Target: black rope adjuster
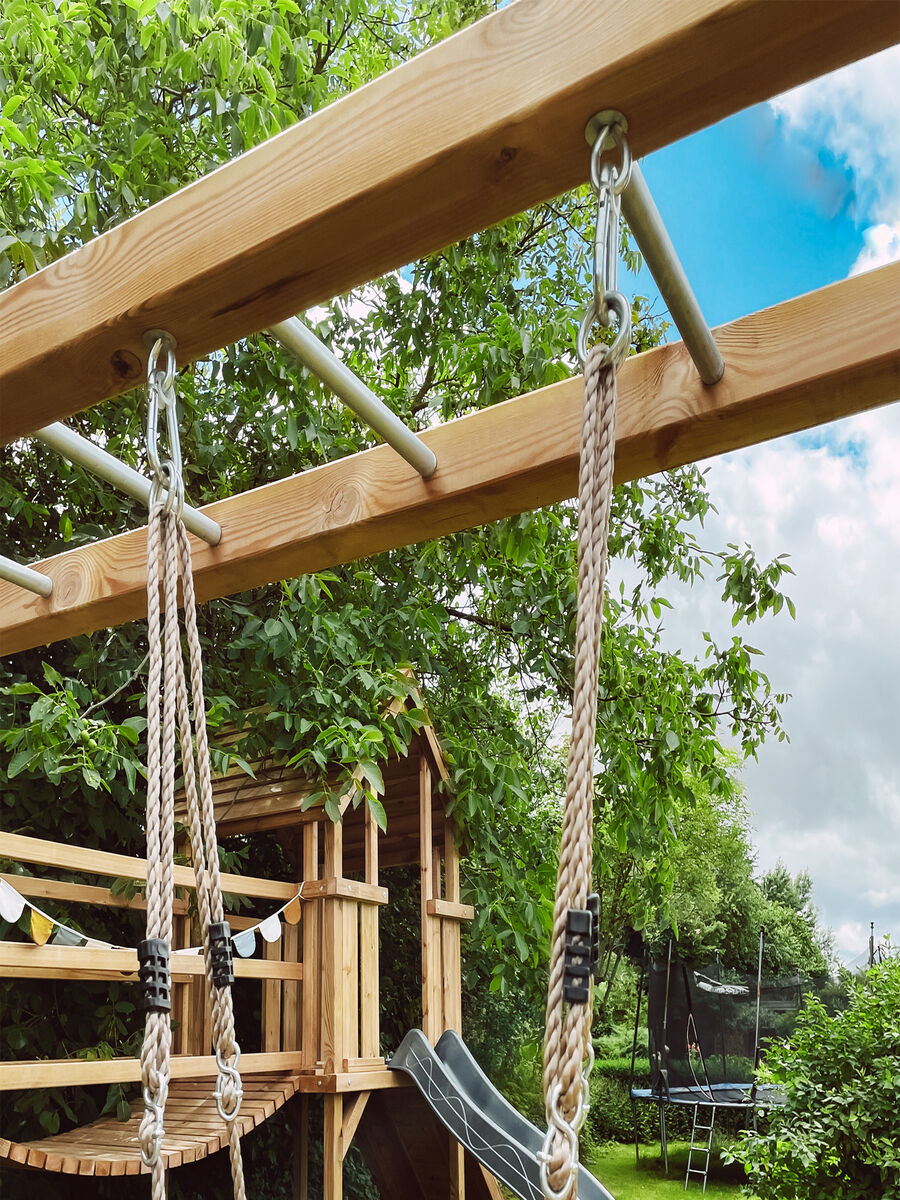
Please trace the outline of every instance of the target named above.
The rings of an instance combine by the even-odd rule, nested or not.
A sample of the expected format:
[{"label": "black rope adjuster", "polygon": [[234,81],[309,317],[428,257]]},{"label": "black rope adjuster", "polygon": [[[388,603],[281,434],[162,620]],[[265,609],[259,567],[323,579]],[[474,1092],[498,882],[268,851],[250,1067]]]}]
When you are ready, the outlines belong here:
[{"label": "black rope adjuster", "polygon": [[210,923],[209,934],[210,957],[214,986],[218,988],[230,987],[234,981],[231,933],[228,921]]},{"label": "black rope adjuster", "polygon": [[567,914],[563,982],[563,997],[569,1004],[585,1004],[589,1001],[590,989],[592,935],[594,923],[590,909],[569,909]]},{"label": "black rope adjuster", "polygon": [[599,983],[599,961],[600,955],[599,951],[600,933],[600,897],[598,893],[590,893],[587,899],[587,907],[592,919],[590,957],[591,972],[595,981]]},{"label": "black rope adjuster", "polygon": [[139,978],[142,991],[141,1008],[144,1013],[154,1012],[163,1013],[171,1011],[170,990],[169,945],[164,938],[151,938],[141,941],[138,946]]}]

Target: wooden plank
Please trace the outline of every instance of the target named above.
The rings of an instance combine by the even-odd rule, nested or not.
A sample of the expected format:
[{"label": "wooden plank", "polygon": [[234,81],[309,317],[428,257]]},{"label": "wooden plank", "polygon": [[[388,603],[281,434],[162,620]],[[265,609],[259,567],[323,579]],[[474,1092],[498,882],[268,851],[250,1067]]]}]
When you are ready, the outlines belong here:
[{"label": "wooden plank", "polygon": [[[330,877],[323,880],[310,882],[303,886],[303,901],[325,896],[345,898],[351,900],[363,901],[369,904],[381,905],[387,903],[389,898],[388,888],[375,884],[343,878]],[[326,841],[329,835],[326,825]]]},{"label": "wooden plank", "polygon": [[[323,1200],[342,1200],[343,1193],[342,1182],[342,1165],[343,1161],[342,1130],[343,1096],[337,1093],[325,1097],[323,1153]],[[342,902],[336,901],[332,904],[338,905]]]},{"label": "wooden plank", "polygon": [[457,921],[468,921],[474,919],[475,911],[473,906],[448,900],[434,899],[427,901],[426,910],[429,915]]},{"label": "wooden plank", "polygon": [[375,905],[360,905],[360,1056],[365,1057],[377,1056],[380,1052],[379,969],[379,912]]},{"label": "wooden plank", "polygon": [[342,1070],[350,1070],[349,1061],[360,1056],[359,1039],[360,999],[359,974],[359,904],[344,899],[341,903],[343,918],[343,931],[341,957],[341,982],[343,994],[343,1019],[344,1023],[342,1060],[341,1064]]},{"label": "wooden plank", "polygon": [[[299,1051],[301,1044],[301,994],[302,982],[285,981],[282,985],[283,1003],[283,1049]],[[282,939],[284,948],[283,955],[285,961],[296,962],[300,960],[300,925],[284,925]]]},{"label": "wooden plank", "polygon": [[292,1105],[292,1113],[294,1140],[293,1170],[292,1177],[292,1200],[309,1200],[309,1101],[307,1095],[301,1095]]},{"label": "wooden plank", "polygon": [[[136,1058],[118,1058],[106,1060],[68,1059],[58,1060],[37,1060],[0,1063],[0,1091],[29,1088],[76,1086],[91,1086],[95,1084],[132,1082],[140,1080],[140,1060]],[[279,1054],[247,1053],[241,1057],[241,1072],[247,1084],[247,1078],[255,1073],[271,1071],[298,1071],[300,1064],[297,1053],[283,1052]],[[217,1075],[216,1059],[213,1055],[193,1056],[173,1056],[171,1060],[171,1075],[173,1079],[205,1079]]]},{"label": "wooden plank", "polygon": [[0,326],[4,331],[0,376],[0,439],[11,439],[133,387],[143,376],[143,331],[166,327],[175,335],[182,364],[584,182],[589,169],[583,127],[596,108],[614,104],[627,115],[635,154],[642,155],[781,91],[892,44],[897,38],[896,0],[834,0],[819,4],[774,4],[769,0],[656,0],[648,5],[619,0],[518,0],[103,235],[0,295]]},{"label": "wooden plank", "polygon": [[[68,968],[81,971],[92,970],[110,972],[136,973],[138,969],[136,949],[101,949],[52,945],[38,946],[26,943],[0,942],[0,971],[21,967],[44,970],[47,978],[64,977]],[[234,973],[237,978],[273,980],[284,979],[300,980],[303,976],[303,964],[235,958]],[[205,976],[205,967],[202,954],[172,954],[170,961],[173,971],[182,976]]]},{"label": "wooden plank", "polygon": [[[459,850],[456,843],[454,828],[451,819],[446,819],[444,829],[445,888],[446,900],[451,903],[460,903],[460,867]],[[471,915],[474,919],[474,908]]]},{"label": "wooden plank", "polygon": [[[261,1048],[264,1053],[278,1052],[283,1048],[281,1032],[282,1004],[281,984],[279,980],[272,979],[264,982],[262,988],[261,1023]],[[264,960],[281,962],[282,953],[282,938],[275,942],[264,942],[263,955]]]},{"label": "wooden plank", "polygon": [[[146,860],[127,856],[0,831],[0,857],[22,862],[105,876],[145,881],[147,877]],[[222,891],[243,896],[283,900],[290,900],[296,893],[296,884],[223,873],[220,875]],[[177,886],[195,887],[194,869],[188,866],[174,866],[174,881]]]},{"label": "wooden plank", "polygon": [[[311,903],[303,907],[302,924],[302,959],[307,968],[302,985],[301,1030],[301,1053],[304,1069],[314,1068],[320,1057],[320,1014],[322,979],[321,960],[321,941],[322,903]],[[306,825],[303,829],[302,872],[304,885],[318,878],[318,827]]]},{"label": "wooden plank", "polygon": [[338,899],[329,898],[323,901],[322,934],[322,972],[320,1049],[325,1075],[332,1075],[340,1072],[346,1054],[344,1046],[345,1025],[344,1014],[345,995],[342,958],[343,940],[343,905],[348,902]]},{"label": "wooden plank", "polygon": [[[425,482],[386,445],[209,506],[206,511],[223,525],[224,538],[217,549],[194,542],[194,568],[198,597],[202,601],[467,528],[571,497],[575,491],[580,428],[581,380],[577,377],[427,431],[423,436],[438,456],[439,469]],[[900,264],[892,264],[741,319],[715,332],[726,363],[725,377],[714,388],[701,385],[681,342],[628,359],[619,374],[616,480],[620,482],[827,422],[896,400],[900,387]],[[146,533],[136,530],[91,546],[69,551],[36,565],[55,580],[55,593],[47,600],[0,582],[0,652],[8,653],[138,618],[145,612]],[[810,12],[829,6],[777,6],[777,10]],[[841,336],[834,336],[835,312],[841,314]]]},{"label": "wooden plank", "polygon": [[367,884],[371,886],[378,886],[378,847],[379,829],[370,807],[367,803],[366,806],[364,820],[364,841],[365,879]]},{"label": "wooden plank", "polygon": [[[0,873],[0,877],[18,891],[20,895],[32,898],[46,898],[73,903],[81,903],[109,907],[140,910],[146,909],[146,901],[140,894],[129,898],[122,895],[114,895],[106,888],[9,873]],[[177,917],[187,914],[188,904],[186,900],[176,898],[173,903],[173,912]]]},{"label": "wooden plank", "polygon": [[341,1134],[341,1150],[342,1160],[346,1156],[371,1094],[371,1092],[362,1091],[348,1097],[344,1105]]},{"label": "wooden plank", "polygon": [[444,918],[441,922],[441,950],[444,1027],[462,1033],[461,994],[461,970],[460,927],[458,921]]},{"label": "wooden plank", "polygon": [[440,920],[428,914],[428,902],[434,898],[435,883],[433,861],[431,770],[428,760],[424,755],[420,757],[420,848],[421,902],[422,974],[422,1030],[433,1044],[443,1031],[443,1018],[441,988],[441,963]]}]

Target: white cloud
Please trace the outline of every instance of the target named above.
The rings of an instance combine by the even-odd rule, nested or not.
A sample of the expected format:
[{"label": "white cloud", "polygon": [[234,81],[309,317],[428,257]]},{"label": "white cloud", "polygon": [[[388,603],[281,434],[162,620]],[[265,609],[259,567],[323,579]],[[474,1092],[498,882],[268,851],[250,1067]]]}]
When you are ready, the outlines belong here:
[{"label": "white cloud", "polygon": [[[765,651],[762,663],[776,690],[792,693],[783,715],[791,742],[767,744],[744,770],[761,870],[783,858],[792,872],[808,869],[825,923],[836,929],[838,947],[847,961],[864,948],[870,919],[880,931],[900,936],[900,632],[897,604],[900,593],[900,404],[845,420],[818,432],[759,445],[709,462],[709,486],[720,514],[708,518],[702,544],[716,549],[731,541],[752,543],[763,558],[787,551],[796,574],[785,586],[797,605],[796,622],[783,613],[746,630],[749,642]],[[704,629],[723,641],[732,635],[729,617],[719,599],[720,587],[712,577],[689,592],[669,591],[676,604],[666,632],[672,644],[700,655]]]},{"label": "white cloud", "polygon": [[769,102],[792,135],[808,148],[824,148],[852,172],[857,220],[863,231],[863,246],[849,274],[856,274],[900,259],[900,46],[896,46],[790,91]]}]

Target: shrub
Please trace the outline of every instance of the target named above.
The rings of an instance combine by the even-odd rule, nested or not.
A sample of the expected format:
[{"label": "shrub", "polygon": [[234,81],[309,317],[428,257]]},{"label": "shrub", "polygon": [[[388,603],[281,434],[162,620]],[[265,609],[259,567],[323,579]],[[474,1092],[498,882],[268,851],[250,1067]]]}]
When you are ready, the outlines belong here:
[{"label": "shrub", "polygon": [[781,1087],[786,1093],[786,1105],[773,1111],[767,1133],[747,1133],[728,1156],[744,1163],[757,1196],[767,1200],[900,1200],[900,958],[873,967],[863,978],[852,982],[848,1009],[831,1017],[818,999],[810,999],[789,1042],[771,1047],[759,1077]]}]

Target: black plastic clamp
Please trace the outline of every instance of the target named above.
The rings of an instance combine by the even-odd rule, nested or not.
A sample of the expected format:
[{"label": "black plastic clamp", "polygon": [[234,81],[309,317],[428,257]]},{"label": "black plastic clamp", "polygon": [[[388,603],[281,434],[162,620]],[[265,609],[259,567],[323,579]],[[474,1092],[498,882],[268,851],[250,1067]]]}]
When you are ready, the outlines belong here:
[{"label": "black plastic clamp", "polygon": [[165,1013],[171,1011],[169,957],[169,944],[164,938],[152,938],[141,941],[138,946],[139,978],[142,990],[141,1009],[144,1013],[151,1012]]},{"label": "black plastic clamp", "polygon": [[210,923],[209,934],[210,955],[214,985],[218,988],[230,987],[234,981],[231,932],[228,921]]},{"label": "black plastic clamp", "polygon": [[592,919],[590,960],[591,970],[595,982],[599,982],[599,961],[600,955],[599,951],[600,933],[600,897],[598,893],[590,893],[587,899],[587,907]]},{"label": "black plastic clamp", "polygon": [[593,923],[591,910],[569,909],[567,915],[564,963],[563,992],[564,999],[571,1004],[585,1004],[589,1001],[590,990],[592,929]]}]

